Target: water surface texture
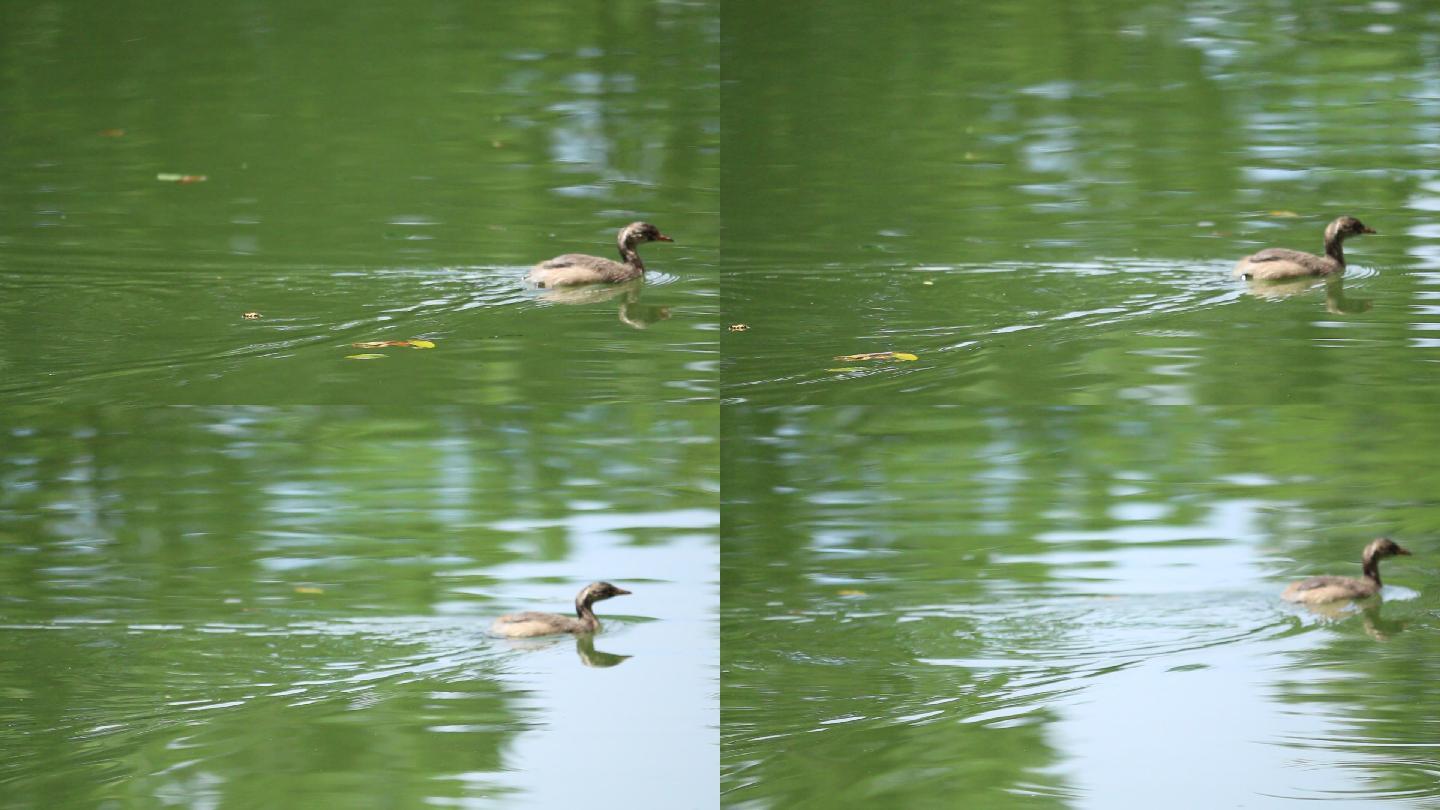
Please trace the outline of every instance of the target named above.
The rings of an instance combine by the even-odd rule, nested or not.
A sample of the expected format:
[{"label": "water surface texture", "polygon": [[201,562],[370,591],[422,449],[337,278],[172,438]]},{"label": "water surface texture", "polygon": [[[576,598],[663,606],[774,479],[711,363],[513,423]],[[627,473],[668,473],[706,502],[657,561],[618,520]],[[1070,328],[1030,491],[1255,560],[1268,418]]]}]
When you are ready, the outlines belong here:
[{"label": "water surface texture", "polygon": [[[0,34],[0,139],[0,396],[9,401],[243,403],[494,403],[688,400],[715,395],[718,239],[718,7],[713,2],[477,3],[444,0],[401,5],[363,0],[343,8],[277,2],[157,4],[54,1],[7,4]],[[616,256],[615,231],[636,219],[652,220],[677,241],[642,251],[651,270],[647,284],[576,295],[539,294],[521,283],[530,264],[564,252]],[[356,349],[354,342],[431,340],[434,349]]]},{"label": "water surface texture", "polygon": [[[1440,226],[1440,91],[1440,16],[1426,3],[1374,2],[1018,2],[989,7],[950,3],[896,13],[887,5],[850,0],[772,4],[740,1],[724,6],[724,321],[750,328],[723,335],[725,397],[762,404],[915,401],[1114,403],[1354,401],[1381,384],[1392,397],[1426,397],[1440,351]],[[1269,245],[1319,252],[1324,224],[1342,214],[1356,215],[1380,233],[1349,243],[1350,271],[1342,285],[1251,286],[1228,278],[1235,259]],[[915,361],[836,361],[837,356],[888,351],[912,353]]]},{"label": "water surface texture", "polygon": [[[583,806],[596,794],[622,796],[630,807],[715,806],[718,756],[718,475],[713,406],[595,407],[550,424],[525,409],[390,414],[336,409],[104,409],[80,414],[8,407],[0,413],[0,805],[8,810],[125,807],[544,808]],[[634,592],[598,605],[604,628],[598,635],[512,642],[487,636],[490,620],[505,612],[534,609],[567,612],[580,586],[603,577]]]},{"label": "water surface texture", "polygon": [[[1396,406],[1364,414],[1296,407],[1279,414],[1228,408],[939,409],[898,413],[893,408],[728,409],[725,417],[722,646],[723,796],[735,808],[904,807],[908,808],[1433,807],[1440,805],[1440,541],[1440,476],[1434,464],[1440,420],[1429,407]],[[1313,612],[1278,599],[1288,580],[1326,573],[1358,576],[1361,546],[1383,532],[1415,552],[1384,564],[1385,598],[1366,607]]]}]

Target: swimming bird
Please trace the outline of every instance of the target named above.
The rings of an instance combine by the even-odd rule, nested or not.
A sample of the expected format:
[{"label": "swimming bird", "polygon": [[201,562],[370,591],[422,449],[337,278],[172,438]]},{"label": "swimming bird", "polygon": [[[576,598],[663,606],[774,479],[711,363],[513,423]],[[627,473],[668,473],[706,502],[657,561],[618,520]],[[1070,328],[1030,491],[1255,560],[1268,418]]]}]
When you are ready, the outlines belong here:
[{"label": "swimming bird", "polygon": [[593,603],[621,595],[628,595],[632,593],[607,582],[595,582],[586,586],[577,595],[575,602],[576,618],[561,614],[529,611],[501,616],[492,623],[491,632],[499,636],[518,638],[570,633],[575,634],[598,632],[601,625],[592,608]]},{"label": "swimming bird", "polygon": [[565,254],[537,264],[529,273],[528,280],[539,287],[553,287],[595,283],[619,283],[642,277],[646,270],[636,250],[636,244],[654,241],[674,242],[672,238],[664,234],[654,225],[644,222],[634,222],[617,232],[617,244],[623,263],[585,254]]},{"label": "swimming bird", "polygon": [[1325,256],[1320,256],[1282,248],[1266,249],[1241,259],[1234,268],[1233,275],[1238,278],[1261,280],[1281,280],[1312,276],[1325,276],[1345,273],[1345,263],[1342,245],[1347,237],[1377,233],[1354,217],[1342,216],[1331,222],[1325,229],[1324,238]]},{"label": "swimming bird", "polygon": [[1380,559],[1398,555],[1411,555],[1410,551],[1400,546],[1388,538],[1382,537],[1374,540],[1365,547],[1362,556],[1362,578],[1331,576],[1318,576],[1293,583],[1284,590],[1281,597],[1287,601],[1303,603],[1312,605],[1343,600],[1363,599],[1377,594],[1382,586],[1379,570]]}]

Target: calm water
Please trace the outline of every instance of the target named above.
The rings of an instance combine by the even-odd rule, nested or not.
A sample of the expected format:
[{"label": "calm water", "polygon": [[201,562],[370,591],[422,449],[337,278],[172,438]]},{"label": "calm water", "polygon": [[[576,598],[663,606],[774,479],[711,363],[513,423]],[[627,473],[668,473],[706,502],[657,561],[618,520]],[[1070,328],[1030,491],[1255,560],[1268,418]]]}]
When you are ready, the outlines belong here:
[{"label": "calm water", "polygon": [[[636,807],[1011,807],[1440,806],[1440,614],[1436,378],[1440,337],[1440,10],[1405,0],[940,3],[904,9],[863,1],[657,0],[318,4],[12,0],[0,9],[0,808],[184,807]],[[1318,251],[1324,224],[1354,214],[1380,232],[1349,244],[1350,272],[1338,284],[1251,285],[1229,279],[1234,259],[1269,244]],[[560,252],[612,255],[616,229],[643,218],[677,240],[644,246],[644,284],[558,292],[526,288],[527,267]],[[1386,532],[1417,552],[1388,564],[1385,602],[1321,615],[1279,602],[1284,582],[1310,573],[1356,573],[1359,547]],[[604,634],[522,645],[487,637],[488,620],[512,609],[566,610],[581,584],[601,577],[635,591],[602,607]]]},{"label": "calm water", "polygon": [[[1296,407],[1279,414],[1225,408],[957,409],[903,412],[888,408],[726,409],[724,475],[722,787],[727,806],[749,808],[870,807],[1271,807],[1324,799],[1328,806],[1440,807],[1440,592],[1435,589],[1440,477],[1433,462],[1440,419],[1430,407],[1394,406],[1369,415]],[[1287,580],[1327,572],[1357,575],[1360,547],[1378,533],[1394,534],[1416,553],[1385,565],[1386,599],[1365,610],[1318,614],[1280,602],[1278,594]]]},{"label": "calm water", "polygon": [[[1390,397],[1428,398],[1440,352],[1440,228],[1433,222],[1440,205],[1440,13],[1422,3],[1075,2],[1062,5],[1025,0],[994,7],[947,3],[903,14],[865,2],[726,3],[723,104],[725,219],[723,320],[751,328],[724,336],[723,390],[730,401],[762,404],[910,402],[1155,403],[1360,401],[1381,385]],[[1341,289],[1251,289],[1228,278],[1235,259],[1267,244],[1319,252],[1324,223],[1348,212],[1381,232],[1349,245],[1351,271]],[[914,362],[836,362],[836,356],[885,351],[913,353]]]},{"label": "calm water", "polygon": [[[95,3],[7,2],[0,32],[0,118],[6,121],[0,160],[0,396],[9,401],[183,403],[501,403],[713,399],[717,379],[718,209],[718,6],[709,2],[498,3],[349,3],[341,16],[314,4],[200,2],[179,9],[140,2]],[[540,295],[521,284],[529,265],[565,251],[613,255],[616,230],[643,217],[677,239],[645,251],[651,275],[643,287],[579,296]],[[435,349],[355,349],[353,342],[430,339]],[[166,182],[161,175],[204,176],[205,182]],[[370,361],[345,359],[361,352],[386,355]]]},{"label": "calm water", "polygon": [[[379,413],[357,409],[105,409],[89,412],[5,408],[0,415],[0,802],[5,808],[186,807],[573,807],[596,793],[623,796],[635,807],[714,805],[718,752],[718,479],[714,405],[595,408],[553,424],[524,409]],[[493,616],[515,609],[567,609],[582,584],[600,577],[628,586],[634,595],[601,604],[605,629],[591,640],[564,638],[521,646],[484,633]]]}]

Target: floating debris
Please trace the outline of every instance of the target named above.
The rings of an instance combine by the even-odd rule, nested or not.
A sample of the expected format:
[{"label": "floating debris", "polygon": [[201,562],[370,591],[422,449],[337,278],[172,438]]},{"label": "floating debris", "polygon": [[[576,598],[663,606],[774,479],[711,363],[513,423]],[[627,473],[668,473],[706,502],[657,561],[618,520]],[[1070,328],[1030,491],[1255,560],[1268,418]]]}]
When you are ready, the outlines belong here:
[{"label": "floating debris", "polygon": [[918,356],[910,353],[888,351],[886,352],[879,352],[838,356],[833,359],[847,362],[875,360],[890,360],[913,361],[918,360]]},{"label": "floating debris", "polygon": [[191,184],[207,181],[208,177],[204,175],[196,175],[165,173],[161,173],[156,176],[157,181],[181,184]]},{"label": "floating debris", "polygon": [[397,347],[403,347],[421,349],[428,349],[435,348],[436,343],[426,340],[415,339],[400,341],[393,340],[385,341],[374,341],[358,342],[350,344],[353,348],[372,349],[376,348]]}]

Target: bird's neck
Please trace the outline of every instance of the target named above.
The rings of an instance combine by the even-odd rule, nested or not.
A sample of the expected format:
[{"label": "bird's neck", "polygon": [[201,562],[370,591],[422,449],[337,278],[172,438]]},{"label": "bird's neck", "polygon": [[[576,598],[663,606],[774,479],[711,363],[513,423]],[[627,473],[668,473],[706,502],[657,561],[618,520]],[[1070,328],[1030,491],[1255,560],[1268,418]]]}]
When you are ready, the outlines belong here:
[{"label": "bird's neck", "polygon": [[1345,263],[1343,251],[1343,245],[1344,237],[1338,234],[1328,235],[1325,241],[1325,255],[1339,262],[1342,267]]},{"label": "bird's neck", "polygon": [[1371,557],[1364,560],[1362,566],[1363,575],[1368,579],[1372,580],[1378,585],[1382,584],[1379,569],[1379,557]]},{"label": "bird's neck", "polygon": [[631,243],[621,240],[618,244],[619,253],[624,263],[643,271],[644,267],[639,255]]},{"label": "bird's neck", "polygon": [[598,620],[591,606],[591,602],[587,600],[577,599],[575,606],[577,615],[581,623],[592,631],[599,626]]}]

